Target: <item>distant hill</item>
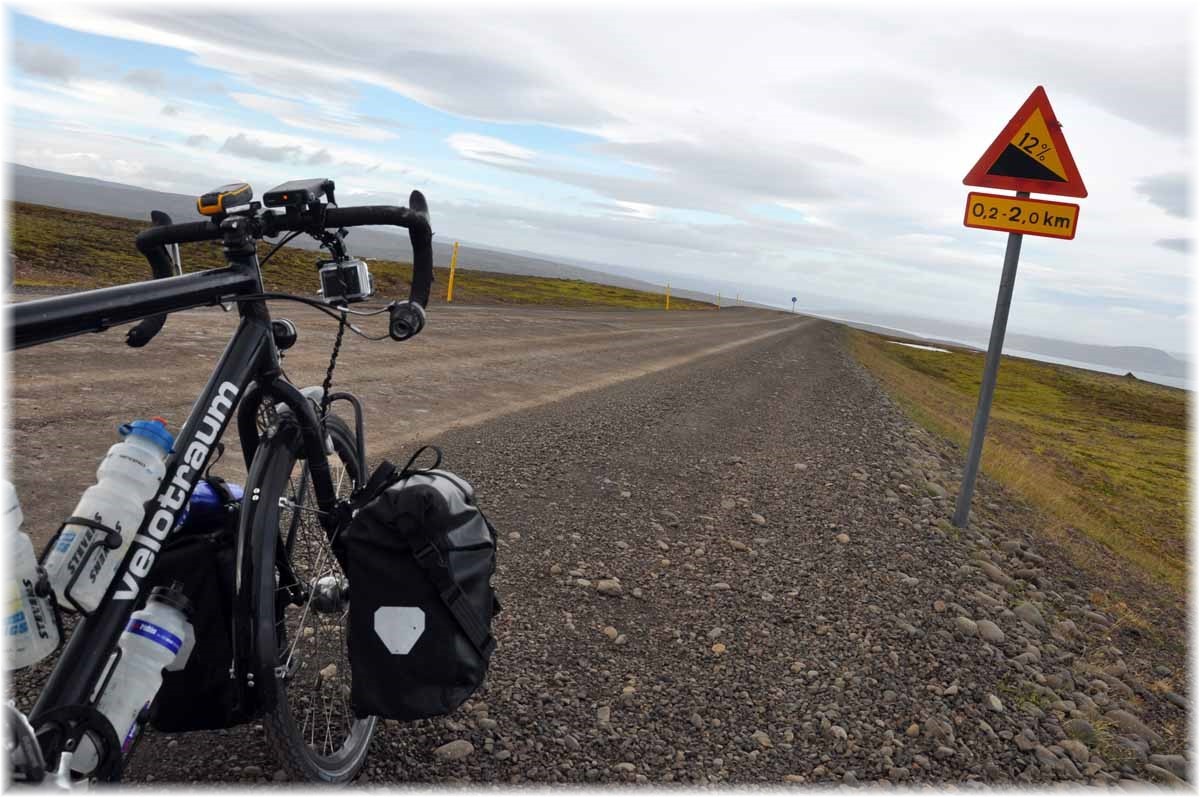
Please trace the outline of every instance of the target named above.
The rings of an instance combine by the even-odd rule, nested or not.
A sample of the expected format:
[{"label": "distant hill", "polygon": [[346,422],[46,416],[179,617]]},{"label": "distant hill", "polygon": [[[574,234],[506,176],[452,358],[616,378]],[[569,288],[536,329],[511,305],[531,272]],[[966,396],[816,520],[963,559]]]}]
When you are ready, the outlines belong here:
[{"label": "distant hill", "polygon": [[[162,192],[119,183],[39,169],[15,163],[10,165],[12,180],[10,197],[13,201],[147,221],[151,210],[163,210],[176,222],[201,220],[193,196]],[[501,251],[470,243],[460,243],[458,263],[460,267],[505,274],[580,280],[640,291],[661,292],[663,286],[635,278],[527,254]],[[411,250],[406,234],[380,229],[359,228],[352,231],[348,243],[354,255],[402,261],[411,261]],[[453,244],[434,238],[435,263],[443,266],[449,264]],[[708,302],[713,298],[710,294],[682,289],[673,289],[674,296]],[[319,246],[305,235],[293,240],[290,244],[300,248],[316,250]],[[437,219],[435,203],[434,208],[435,231]]]},{"label": "distant hill", "polygon": [[[1188,378],[1189,362],[1152,347],[1130,346],[1110,346],[1069,341],[1009,331],[1005,337],[1004,351],[1006,355],[1019,356],[1087,367],[1112,373],[1132,372],[1137,376],[1175,386],[1184,386]],[[954,347],[964,347],[986,352],[990,330],[986,327],[953,323],[917,317],[876,314],[882,318],[882,323],[853,321],[837,316],[827,316],[870,332]]]},{"label": "distant hill", "polygon": [[1182,378],[1187,376],[1188,362],[1176,358],[1164,351],[1155,348],[1139,346],[1106,346],[1066,341],[1038,336],[1015,333],[1006,337],[1006,347],[1043,354],[1050,356],[1141,372]]}]

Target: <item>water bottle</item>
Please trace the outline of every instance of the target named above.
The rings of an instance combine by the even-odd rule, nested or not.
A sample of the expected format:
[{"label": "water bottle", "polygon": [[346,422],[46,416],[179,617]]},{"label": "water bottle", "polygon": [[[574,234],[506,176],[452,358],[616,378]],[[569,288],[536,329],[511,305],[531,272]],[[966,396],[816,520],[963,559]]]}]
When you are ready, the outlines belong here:
[{"label": "water bottle", "polygon": [[[164,668],[174,671],[185,667],[195,641],[194,630],[189,618],[192,607],[176,581],[169,587],[159,586],[152,590],[145,608],[133,614],[119,641],[120,657],[96,706],[113,726],[123,755],[127,753],[139,730],[138,718],[153,700],[162,684]],[[85,735],[78,746],[70,768],[82,774],[90,773],[98,762],[96,749],[90,737]]]},{"label": "water bottle", "polygon": [[[87,612],[95,611],[143,519],[145,502],[154,497],[165,472],[164,460],[175,442],[161,418],[140,420],[122,426],[118,429],[124,440],[111,447],[97,470],[98,482],[85,491],[71,516],[92,519],[118,532],[121,539],[119,548],[110,549],[103,545],[88,550],[96,540],[103,538],[104,532],[88,526],[66,525],[43,563],[61,607],[77,605]],[[68,600],[67,587],[78,572],[78,577],[69,591],[72,601]]]},{"label": "water bottle", "polygon": [[11,562],[12,569],[7,586],[8,609],[6,613],[6,669],[15,669],[29,666],[41,660],[57,649],[61,638],[50,601],[36,592],[39,579],[38,563],[30,537],[20,529],[23,518],[15,488],[10,482],[0,479],[0,510],[3,514],[4,533],[9,536],[12,555]]}]

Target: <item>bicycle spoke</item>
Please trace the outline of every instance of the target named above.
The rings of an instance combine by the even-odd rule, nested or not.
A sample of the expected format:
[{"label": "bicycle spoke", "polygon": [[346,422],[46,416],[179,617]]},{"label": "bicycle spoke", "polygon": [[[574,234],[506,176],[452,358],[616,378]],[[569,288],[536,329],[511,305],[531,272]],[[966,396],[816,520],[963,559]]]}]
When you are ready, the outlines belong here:
[{"label": "bicycle spoke", "polygon": [[[281,614],[280,659],[285,672],[294,673],[285,687],[286,700],[298,727],[298,742],[323,760],[340,755],[355,736],[357,720],[351,711],[346,631],[350,608],[338,592],[346,588],[346,580],[327,533],[311,507],[316,506],[315,487],[306,463],[298,459],[288,479],[288,495],[278,514],[278,533],[291,544],[288,558],[294,584],[279,584],[279,601],[289,603]],[[330,458],[330,477],[337,498],[344,498],[354,488],[353,475],[341,455]],[[294,592],[284,592],[288,587],[302,589],[306,598],[298,604],[289,604]]]}]

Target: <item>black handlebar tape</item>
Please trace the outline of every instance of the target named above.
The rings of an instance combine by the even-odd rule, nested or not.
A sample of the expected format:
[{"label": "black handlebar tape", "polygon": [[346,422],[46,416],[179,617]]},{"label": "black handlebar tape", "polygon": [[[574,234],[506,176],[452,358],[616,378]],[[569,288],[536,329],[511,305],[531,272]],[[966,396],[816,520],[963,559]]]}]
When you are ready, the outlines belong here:
[{"label": "black handlebar tape", "polygon": [[[413,252],[413,274],[409,300],[425,307],[428,303],[433,281],[432,231],[430,226],[427,203],[420,191],[413,191],[410,197],[410,208],[392,206],[330,207],[325,212],[323,226],[327,228],[387,225],[408,228]],[[221,228],[210,220],[152,227],[142,231],[136,238],[136,247],[150,262],[155,278],[172,275],[173,266],[164,246],[171,244],[196,242],[221,239],[223,235]],[[276,214],[270,221],[274,234],[293,229],[288,223],[288,217]],[[138,346],[148,343],[149,337],[138,343],[129,341],[129,345]]]},{"label": "black handlebar tape", "polygon": [[433,271],[432,234],[429,211],[426,199],[420,191],[412,190],[409,199],[409,213],[420,220],[420,224],[415,223],[409,226],[410,243],[414,253],[414,265],[413,278],[410,294],[410,301],[417,301],[423,309],[427,306],[434,277]]},{"label": "black handlebar tape", "polygon": [[[151,250],[171,244],[196,242],[221,239],[222,232],[219,226],[210,221],[202,221],[151,227],[138,234],[136,244],[138,251],[149,258]],[[168,256],[167,270],[169,275],[171,267]],[[160,276],[156,270],[155,279]]]},{"label": "black handlebar tape", "polygon": [[433,282],[432,234],[424,198],[415,190],[409,201],[423,210],[390,206],[369,206],[327,209],[324,222],[327,227],[343,227],[388,225],[404,227],[408,229],[413,252],[414,267],[409,300],[418,303],[423,307],[427,306]]}]

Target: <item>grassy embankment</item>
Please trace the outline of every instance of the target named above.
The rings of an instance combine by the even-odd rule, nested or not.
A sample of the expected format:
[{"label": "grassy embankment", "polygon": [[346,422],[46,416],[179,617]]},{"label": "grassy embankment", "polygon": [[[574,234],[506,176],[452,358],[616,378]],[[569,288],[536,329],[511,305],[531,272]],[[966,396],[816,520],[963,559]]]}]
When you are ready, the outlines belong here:
[{"label": "grassy embankment", "polygon": [[[132,220],[21,203],[10,203],[10,250],[17,260],[15,286],[35,288],[87,289],[149,279],[147,261],[134,248],[135,235],[149,224]],[[664,297],[660,294],[576,280],[502,274],[463,268],[461,262],[455,273],[454,304],[512,304],[572,307],[589,306],[635,309],[663,309]],[[263,272],[268,289],[312,295],[318,286],[314,265],[318,253],[286,246],[274,255]],[[376,282],[376,296],[388,299],[407,295],[411,264],[371,258],[369,267]],[[181,246],[185,272],[224,265],[218,243],[200,243]],[[432,304],[444,302],[449,273],[447,267],[436,267]],[[716,309],[712,304],[672,297],[671,310]],[[260,255],[269,250],[266,243],[260,245]]]},{"label": "grassy embankment", "polygon": [[[1102,573],[1118,590],[1131,574],[1141,584],[1164,585],[1181,605],[1187,590],[1188,461],[1187,456],[1187,392],[1133,379],[1006,357],[1001,364],[982,463],[984,473],[1024,498],[1047,518],[1046,532],[1085,569],[1095,563],[1076,533],[1105,547],[1132,570],[1128,573]],[[891,344],[884,337],[851,330],[851,348],[917,422],[966,450],[982,373],[983,354],[960,351],[940,353]]]}]

